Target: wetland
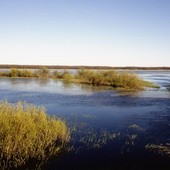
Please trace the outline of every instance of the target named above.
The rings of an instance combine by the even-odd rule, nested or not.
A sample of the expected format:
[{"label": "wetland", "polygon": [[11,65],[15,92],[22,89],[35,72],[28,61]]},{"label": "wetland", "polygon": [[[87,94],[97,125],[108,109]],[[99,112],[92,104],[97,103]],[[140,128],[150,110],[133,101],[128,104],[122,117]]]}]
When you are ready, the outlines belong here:
[{"label": "wetland", "polygon": [[151,169],[155,168],[162,169],[169,169],[170,165],[170,93],[169,89],[170,81],[170,71],[138,70],[129,71],[134,73],[144,80],[157,84],[160,88],[152,88],[148,87],[144,90],[134,91],[121,91],[107,87],[95,86],[91,86],[84,84],[63,81],[59,79],[43,78],[18,78],[0,77],[0,100],[6,100],[13,104],[23,100],[29,104],[33,104],[37,106],[42,106],[46,109],[46,113],[51,116],[56,116],[66,121],[70,131],[69,151],[58,157],[53,156],[50,160],[43,165],[40,169],[55,169],[68,170],[72,169],[76,170],[81,169],[95,169],[110,170],[114,168],[119,169]]}]

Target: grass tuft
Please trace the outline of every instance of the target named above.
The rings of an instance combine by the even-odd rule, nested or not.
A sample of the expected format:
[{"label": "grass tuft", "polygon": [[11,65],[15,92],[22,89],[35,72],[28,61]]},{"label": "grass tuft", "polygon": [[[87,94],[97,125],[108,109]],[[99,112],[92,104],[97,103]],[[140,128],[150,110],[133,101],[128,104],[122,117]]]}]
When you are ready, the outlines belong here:
[{"label": "grass tuft", "polygon": [[28,164],[32,161],[37,161],[41,162],[49,159],[51,156],[60,154],[63,149],[66,145],[70,137],[70,133],[68,128],[65,122],[57,118],[50,117],[45,113],[45,109],[37,107],[33,105],[28,105],[27,103],[19,102],[13,105],[3,100],[0,104],[0,169],[4,169],[15,168]]}]

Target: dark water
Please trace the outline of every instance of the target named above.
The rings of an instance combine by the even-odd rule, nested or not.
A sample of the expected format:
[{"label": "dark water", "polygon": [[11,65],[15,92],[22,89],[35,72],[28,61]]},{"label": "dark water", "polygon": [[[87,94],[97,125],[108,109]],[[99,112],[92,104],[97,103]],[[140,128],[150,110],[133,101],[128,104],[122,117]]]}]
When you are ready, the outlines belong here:
[{"label": "dark water", "polygon": [[[170,91],[168,90],[170,83],[170,72],[166,71],[135,71],[139,76],[145,79],[156,83],[160,85],[160,89],[148,89],[144,91],[133,93],[122,93],[109,89],[104,89],[82,85],[70,84],[64,83],[60,81],[48,79],[35,79],[13,78],[15,79],[3,78],[0,79],[0,100],[6,99],[10,102],[14,103],[18,101],[26,101],[46,108],[48,114],[63,117],[68,123],[72,131],[72,136],[70,146],[73,146],[71,151],[59,158],[54,158],[47,163],[42,169],[60,169],[64,170],[75,169],[77,170],[86,169],[110,170],[115,169],[152,169],[156,168],[161,169],[170,169]],[[163,150],[160,146],[166,147]]]}]

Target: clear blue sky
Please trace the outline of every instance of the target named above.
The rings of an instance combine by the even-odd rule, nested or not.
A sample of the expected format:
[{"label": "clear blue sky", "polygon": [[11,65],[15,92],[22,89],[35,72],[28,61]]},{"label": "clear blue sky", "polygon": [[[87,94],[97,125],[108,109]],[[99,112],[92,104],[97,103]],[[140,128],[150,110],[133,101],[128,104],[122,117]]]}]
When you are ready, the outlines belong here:
[{"label": "clear blue sky", "polygon": [[95,65],[118,66],[170,66],[170,0],[0,0],[0,64],[30,64],[75,65]]}]

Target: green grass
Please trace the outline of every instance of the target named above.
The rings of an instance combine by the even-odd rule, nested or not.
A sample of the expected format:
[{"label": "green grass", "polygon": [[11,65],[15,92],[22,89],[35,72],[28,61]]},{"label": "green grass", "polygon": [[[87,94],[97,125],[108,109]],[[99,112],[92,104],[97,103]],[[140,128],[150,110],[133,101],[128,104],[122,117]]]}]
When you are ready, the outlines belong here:
[{"label": "green grass", "polygon": [[33,105],[29,105],[25,103],[19,102],[16,104],[11,104],[6,101],[2,101],[0,104],[0,169],[4,169],[15,168],[31,163],[31,161],[38,162],[42,162],[49,159],[50,157],[54,155],[56,156],[60,154],[68,142],[70,137],[70,133],[68,128],[65,122],[57,118],[49,117],[45,112],[44,108],[39,108]]},{"label": "green grass", "polygon": [[34,72],[33,72],[26,70],[11,69],[10,71],[4,73],[0,73],[1,78],[2,77],[26,77],[47,78],[52,78],[64,80],[64,81],[69,82],[83,83],[95,86],[110,86],[117,89],[127,91],[142,90],[146,88],[147,87],[153,88],[157,88],[160,87],[151,82],[145,81],[140,78],[136,75],[125,72],[118,72],[110,70],[111,71],[103,71],[83,70],[78,70],[76,74],[74,75],[73,75],[66,70],[62,72],[58,72],[57,70],[52,73],[51,74],[48,68],[43,67],[38,70]]}]

